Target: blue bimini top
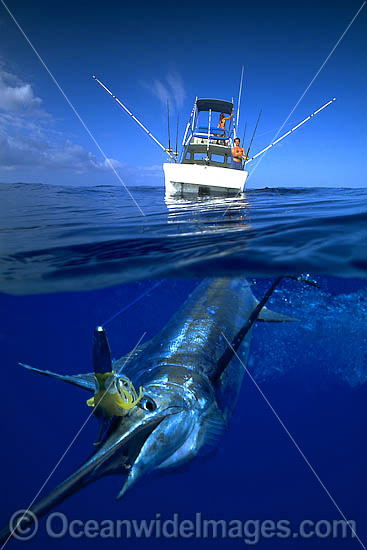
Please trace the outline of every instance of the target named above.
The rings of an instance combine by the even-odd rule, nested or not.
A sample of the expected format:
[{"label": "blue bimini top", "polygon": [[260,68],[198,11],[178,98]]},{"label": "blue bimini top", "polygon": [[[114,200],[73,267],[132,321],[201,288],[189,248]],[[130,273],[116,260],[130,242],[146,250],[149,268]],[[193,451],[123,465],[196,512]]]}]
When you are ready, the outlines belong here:
[{"label": "blue bimini top", "polygon": [[197,107],[198,111],[207,111],[212,110],[212,111],[226,114],[230,115],[233,111],[233,103],[228,101],[217,99],[197,99]]}]

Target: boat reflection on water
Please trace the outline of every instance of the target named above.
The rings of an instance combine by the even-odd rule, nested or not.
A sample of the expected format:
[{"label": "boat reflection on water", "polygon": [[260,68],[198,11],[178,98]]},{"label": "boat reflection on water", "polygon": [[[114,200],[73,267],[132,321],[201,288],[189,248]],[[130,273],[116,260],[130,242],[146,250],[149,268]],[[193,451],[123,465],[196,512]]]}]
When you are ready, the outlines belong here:
[{"label": "boat reflection on water", "polygon": [[189,235],[210,233],[211,234],[225,233],[235,231],[248,231],[250,228],[249,218],[250,208],[250,204],[244,193],[236,197],[225,197],[201,196],[186,194],[184,196],[177,198],[165,195],[165,201],[168,211],[168,224],[175,224],[177,227],[177,234],[181,235],[185,234]]},{"label": "boat reflection on water", "polygon": [[[216,197],[185,195],[179,198],[165,195],[165,201],[168,211],[167,223],[175,228],[168,231],[171,237],[177,236],[191,247],[190,267],[195,275],[204,268],[200,264],[203,260],[208,268],[208,263],[219,258],[223,259],[239,252],[244,252],[248,247],[248,237],[251,227],[249,222],[250,204],[243,193],[237,197]],[[222,264],[225,273],[227,268]]]}]

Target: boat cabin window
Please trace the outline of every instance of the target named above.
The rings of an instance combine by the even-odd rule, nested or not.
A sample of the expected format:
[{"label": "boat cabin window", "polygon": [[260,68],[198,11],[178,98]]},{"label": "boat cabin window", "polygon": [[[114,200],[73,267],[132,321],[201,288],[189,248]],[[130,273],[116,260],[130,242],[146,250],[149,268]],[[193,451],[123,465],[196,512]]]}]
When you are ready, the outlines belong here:
[{"label": "boat cabin window", "polygon": [[211,153],[211,160],[215,162],[224,163],[225,159],[223,155],[219,155]]},{"label": "boat cabin window", "polygon": [[[213,150],[215,146],[210,146],[209,151],[209,155],[208,153],[206,145],[195,144],[188,148],[183,160],[183,164],[193,164],[218,166],[226,168],[230,168],[231,156],[230,149],[222,155],[219,151],[214,152]],[[219,148],[217,145],[216,147],[217,151]]]},{"label": "boat cabin window", "polygon": [[194,161],[201,160],[205,160],[207,156],[207,154],[201,153],[193,153],[193,159]]}]

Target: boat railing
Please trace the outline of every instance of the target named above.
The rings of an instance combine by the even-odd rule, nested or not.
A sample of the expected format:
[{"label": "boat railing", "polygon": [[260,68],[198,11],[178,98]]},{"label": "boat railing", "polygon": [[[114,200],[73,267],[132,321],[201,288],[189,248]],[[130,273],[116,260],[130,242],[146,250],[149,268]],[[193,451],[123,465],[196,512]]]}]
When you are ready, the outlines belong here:
[{"label": "boat railing", "polygon": [[[225,135],[225,131],[221,128],[213,128],[212,126],[210,133],[217,133],[215,134],[220,135],[224,136]],[[209,127],[198,127],[194,132],[194,134],[199,133],[205,133],[207,136],[209,129]]]},{"label": "boat railing", "polygon": [[229,141],[229,137],[225,136],[218,136],[215,134],[210,134],[208,139],[208,134],[194,133],[196,134],[193,134],[192,138],[189,143],[207,143],[209,138],[210,143],[216,142],[220,143],[225,146],[228,141]]}]

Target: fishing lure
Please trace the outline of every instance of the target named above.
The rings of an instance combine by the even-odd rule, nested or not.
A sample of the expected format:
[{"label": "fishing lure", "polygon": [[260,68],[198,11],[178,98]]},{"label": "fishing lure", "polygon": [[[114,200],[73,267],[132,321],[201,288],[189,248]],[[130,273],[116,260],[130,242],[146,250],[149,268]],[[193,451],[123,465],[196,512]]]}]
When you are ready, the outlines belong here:
[{"label": "fishing lure", "polygon": [[120,375],[113,372],[100,373],[96,372],[94,376],[96,384],[96,388],[94,396],[86,401],[87,405],[95,408],[96,413],[100,412],[105,417],[110,418],[113,416],[117,416],[121,417],[127,415],[132,408],[137,405],[144,395],[144,388],[140,385],[138,394],[132,382],[125,376]]}]

